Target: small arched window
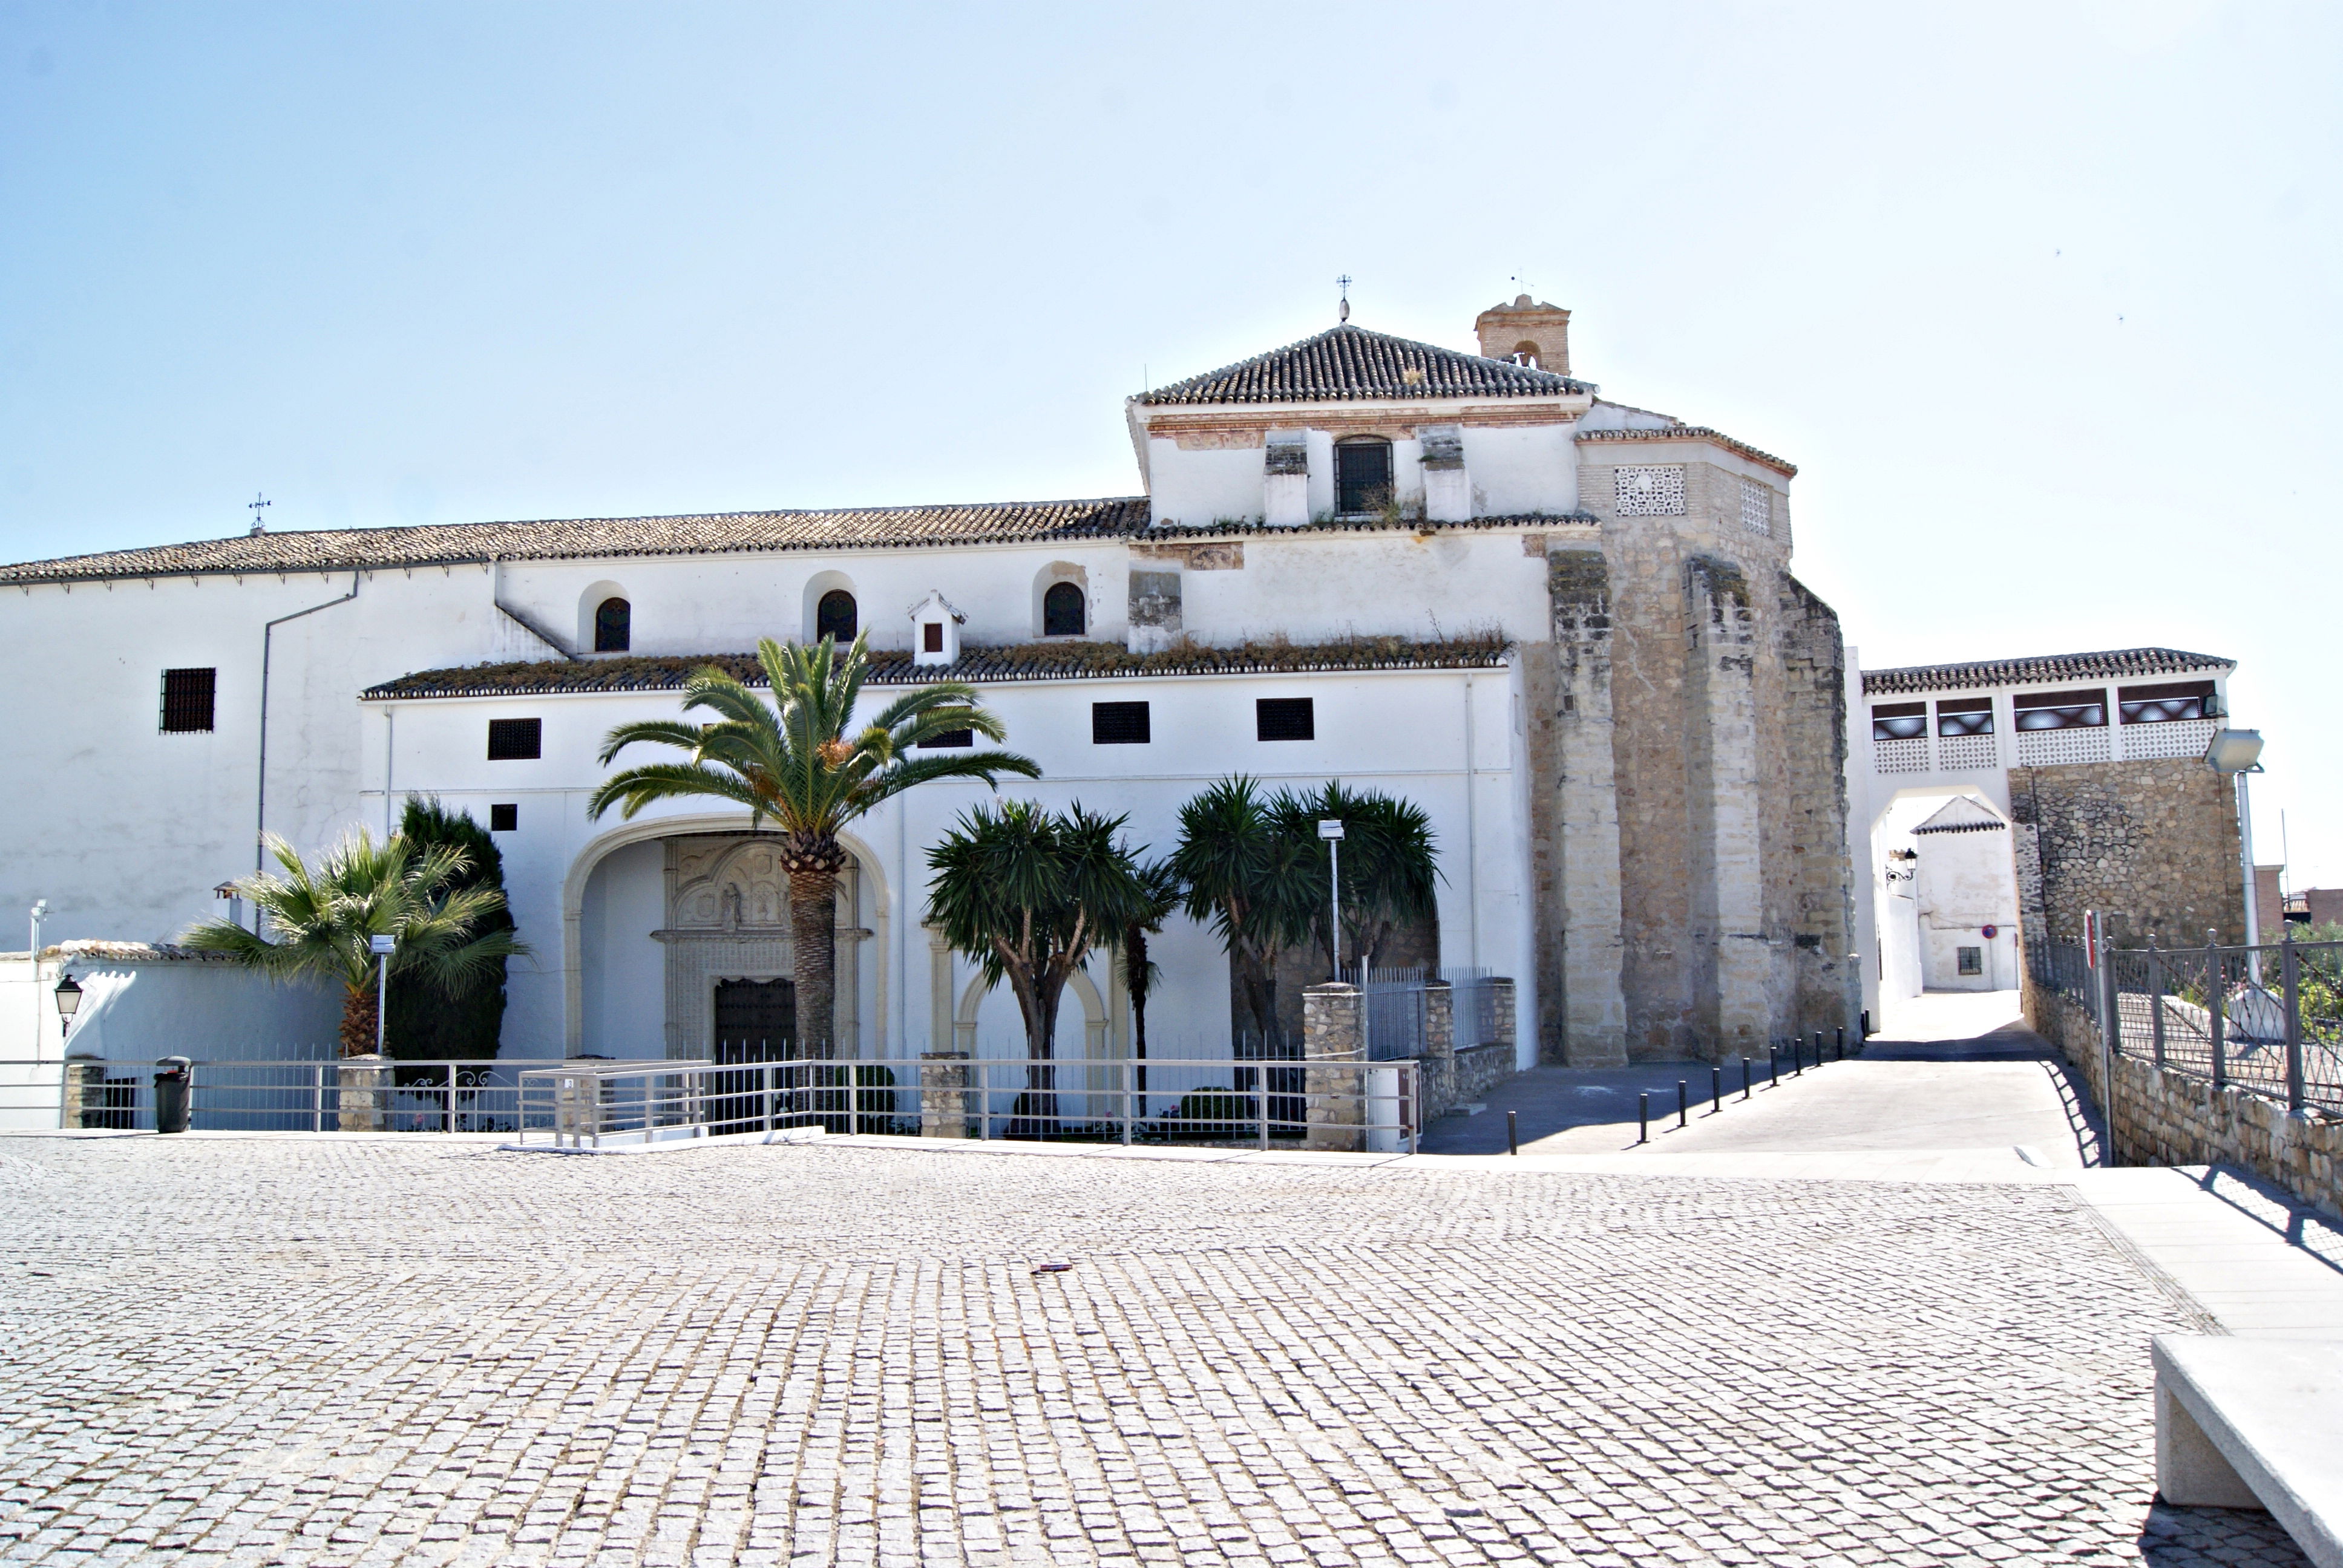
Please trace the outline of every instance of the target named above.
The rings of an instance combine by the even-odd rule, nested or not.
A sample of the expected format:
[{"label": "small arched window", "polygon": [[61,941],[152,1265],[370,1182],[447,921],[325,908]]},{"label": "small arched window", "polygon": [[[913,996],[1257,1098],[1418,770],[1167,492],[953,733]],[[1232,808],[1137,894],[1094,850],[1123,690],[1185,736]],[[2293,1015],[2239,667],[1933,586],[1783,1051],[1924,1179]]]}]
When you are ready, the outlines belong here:
[{"label": "small arched window", "polygon": [[1353,438],[1339,442],[1335,447],[1337,511],[1345,515],[1380,511],[1390,504],[1393,492],[1392,451],[1390,441],[1378,438]]},{"label": "small arched window", "polygon": [[631,606],[624,598],[613,597],[604,599],[598,607],[595,613],[594,649],[598,652],[627,651],[630,648],[631,632]]},{"label": "small arched window", "polygon": [[858,632],[858,607],[853,595],[843,589],[832,589],[823,595],[818,602],[816,620],[816,638],[830,638],[842,645],[851,643]]},{"label": "small arched window", "polygon": [[1537,344],[1531,341],[1524,341],[1517,345],[1511,357],[1514,364],[1531,368],[1540,368],[1540,351]]},{"label": "small arched window", "polygon": [[1043,635],[1048,636],[1081,636],[1086,632],[1086,607],[1083,592],[1080,587],[1071,582],[1059,582],[1048,588],[1043,597]]}]

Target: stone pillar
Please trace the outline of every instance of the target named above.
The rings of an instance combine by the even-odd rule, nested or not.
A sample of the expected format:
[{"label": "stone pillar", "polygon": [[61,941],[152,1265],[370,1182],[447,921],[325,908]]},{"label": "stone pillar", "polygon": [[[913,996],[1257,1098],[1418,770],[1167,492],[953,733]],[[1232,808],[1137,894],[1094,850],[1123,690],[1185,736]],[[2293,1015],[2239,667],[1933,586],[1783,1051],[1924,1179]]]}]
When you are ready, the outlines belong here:
[{"label": "stone pillar", "polygon": [[1754,686],[1755,625],[1746,578],[1735,563],[1704,556],[1688,563],[1686,582],[1690,649],[1687,670],[1688,796],[1694,839],[1692,907],[1696,930],[1705,934],[1710,960],[1698,1003],[1706,1038],[1699,1042],[1709,1060],[1723,1061],[1742,1054],[1755,1055],[1771,1038],[1773,954],[1765,922],[1759,839],[1759,778]]},{"label": "stone pillar", "polygon": [[1620,834],[1615,769],[1608,563],[1600,549],[1554,549],[1546,559],[1557,670],[1553,702],[1557,775],[1545,785],[1559,796],[1561,937],[1563,978],[1561,1061],[1572,1067],[1620,1066],[1626,1062],[1626,1011],[1622,981],[1624,953]]},{"label": "stone pillar", "polygon": [[1509,1071],[1517,1059],[1517,1000],[1515,982],[1511,977],[1493,977],[1486,982],[1491,990],[1494,1032],[1492,1043],[1503,1046]]},{"label": "stone pillar", "polygon": [[921,1052],[920,1074],[920,1137],[962,1139],[970,1137],[968,1115],[969,1055],[960,1051]]},{"label": "stone pillar", "polygon": [[[1304,1069],[1305,1090],[1308,1095],[1306,1147],[1312,1150],[1351,1151],[1363,1150],[1363,1099],[1365,1054],[1360,988],[1345,982],[1325,982],[1304,989],[1303,1055],[1312,1065]],[[1262,1063],[1258,1070],[1257,1093],[1266,1093],[1270,1064]]]},{"label": "stone pillar", "polygon": [[344,1131],[377,1131],[385,1130],[390,1106],[393,1070],[389,1057],[370,1054],[343,1059],[339,1064],[338,1128]]},{"label": "stone pillar", "polygon": [[1445,1114],[1457,1101],[1453,1008],[1453,991],[1450,982],[1436,980],[1427,982],[1425,993],[1425,1043],[1421,1065],[1422,1078],[1420,1091],[1424,1102],[1421,1119],[1426,1121]]},{"label": "stone pillar", "polygon": [[60,1126],[63,1130],[75,1131],[83,1129],[87,1125],[86,1113],[102,1102],[105,1063],[97,1059],[76,1057],[68,1059],[63,1065]]}]

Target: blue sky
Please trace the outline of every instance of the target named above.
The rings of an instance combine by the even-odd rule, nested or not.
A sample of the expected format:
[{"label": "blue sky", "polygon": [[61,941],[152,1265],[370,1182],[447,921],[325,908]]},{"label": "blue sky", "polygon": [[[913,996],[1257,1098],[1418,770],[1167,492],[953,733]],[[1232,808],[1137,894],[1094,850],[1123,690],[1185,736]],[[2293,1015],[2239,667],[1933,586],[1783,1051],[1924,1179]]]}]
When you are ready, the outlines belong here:
[{"label": "blue sky", "polygon": [[1523,287],[1574,310],[1574,367],[1615,397],[1715,426],[1796,462],[1797,571],[1838,608],[1867,665],[2161,643],[2239,658],[2235,708],[2270,741],[2255,796],[2259,858],[2277,860],[2284,809],[2297,885],[2343,883],[2336,706],[2338,244],[2343,8],[2190,0],[1948,8],[1658,5],[971,7],[92,4],[0,5],[0,556],[22,558],[241,531],[258,489],[277,528],[1131,492],[1122,397],[1330,326],[1341,272],[1363,325],[1466,347],[1476,311]]}]

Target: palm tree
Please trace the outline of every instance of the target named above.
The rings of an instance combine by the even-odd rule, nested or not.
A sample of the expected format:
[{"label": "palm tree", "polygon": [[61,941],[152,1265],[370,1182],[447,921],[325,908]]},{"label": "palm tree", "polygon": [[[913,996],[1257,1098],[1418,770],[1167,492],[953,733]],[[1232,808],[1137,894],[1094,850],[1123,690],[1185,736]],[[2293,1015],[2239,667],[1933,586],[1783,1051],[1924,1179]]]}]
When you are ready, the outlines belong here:
[{"label": "palm tree", "polygon": [[1180,815],[1181,840],[1168,863],[1185,890],[1184,906],[1191,918],[1210,922],[1227,952],[1248,1012],[1265,1041],[1276,1031],[1275,969],[1282,951],[1295,942],[1308,940],[1322,878],[1317,870],[1313,841],[1296,839],[1280,800],[1263,799],[1255,779],[1239,774],[1215,783],[1182,805]]},{"label": "palm tree", "polygon": [[598,819],[615,804],[628,819],[657,800],[713,797],[747,807],[753,830],[769,818],[780,830],[780,856],[789,878],[795,994],[800,1036],[823,1056],[833,1050],[835,888],[848,859],[838,836],[850,823],[912,786],[944,778],[1039,777],[1040,768],[1027,758],[995,749],[911,758],[912,748],[950,733],[974,731],[998,742],[1006,729],[963,681],[940,681],[903,694],[850,736],[855,708],[870,669],[866,633],[840,654],[832,637],[813,647],[761,639],[757,653],[771,690],[770,701],[720,668],[703,668],[687,683],[684,709],[715,712],[717,721],[644,720],[617,726],[607,736],[599,759],[607,766],[628,746],[645,742],[669,745],[689,753],[688,761],[638,766],[610,776],[590,796],[588,815]]},{"label": "palm tree", "polygon": [[1365,967],[1401,927],[1423,923],[1436,917],[1436,850],[1427,812],[1415,803],[1374,790],[1351,791],[1335,779],[1311,795],[1281,795],[1274,804],[1289,835],[1312,849],[1316,887],[1312,922],[1317,944],[1332,962],[1326,898],[1330,848],[1317,837],[1316,821],[1335,819],[1346,824],[1339,855],[1342,951]]},{"label": "palm tree", "polygon": [[[333,847],[314,869],[283,839],[270,835],[266,847],[285,874],[256,874],[234,884],[239,896],[254,904],[272,937],[216,917],[190,928],[179,940],[189,948],[223,953],[278,980],[323,980],[340,981],[345,990],[339,1042],[345,1056],[370,1053],[376,1045],[377,983],[386,962],[391,975],[413,969],[450,996],[501,968],[504,960],[530,952],[509,930],[490,924],[506,909],[503,894],[494,888],[463,885],[471,860],[460,848],[443,844],[425,848],[396,835],[379,846],[362,829]],[[397,944],[387,957],[369,950],[374,936],[392,936]]]},{"label": "palm tree", "polygon": [[[1029,801],[1007,800],[995,809],[980,807],[967,814],[930,852],[931,917],[953,949],[976,961],[990,986],[1006,981],[1016,996],[1026,1029],[1028,1062],[1044,1063],[1052,1056],[1058,1014],[1065,984],[1096,949],[1114,947],[1148,911],[1150,889],[1132,849],[1116,839],[1128,819],[1101,817],[1075,803],[1061,815]],[[1056,1131],[1052,1069],[1032,1064],[1011,1134]]]}]

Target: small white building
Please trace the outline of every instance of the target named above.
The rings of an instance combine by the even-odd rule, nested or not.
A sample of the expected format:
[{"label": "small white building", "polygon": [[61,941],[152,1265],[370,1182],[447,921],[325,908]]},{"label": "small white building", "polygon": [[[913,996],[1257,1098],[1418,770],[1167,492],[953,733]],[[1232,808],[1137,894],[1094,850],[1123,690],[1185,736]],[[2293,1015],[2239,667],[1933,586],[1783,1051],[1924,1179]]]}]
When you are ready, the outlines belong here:
[{"label": "small white building", "polygon": [[1854,836],[1868,851],[1856,879],[1859,928],[1873,933],[1862,982],[1872,1011],[1924,990],[2015,990],[2022,977],[2021,926],[2041,916],[2024,898],[2025,868],[2040,852],[2030,826],[2014,821],[2012,773],[2033,781],[2034,769],[2199,759],[2226,713],[2229,659],[2160,648],[1859,671],[1848,686],[1848,785]]}]

